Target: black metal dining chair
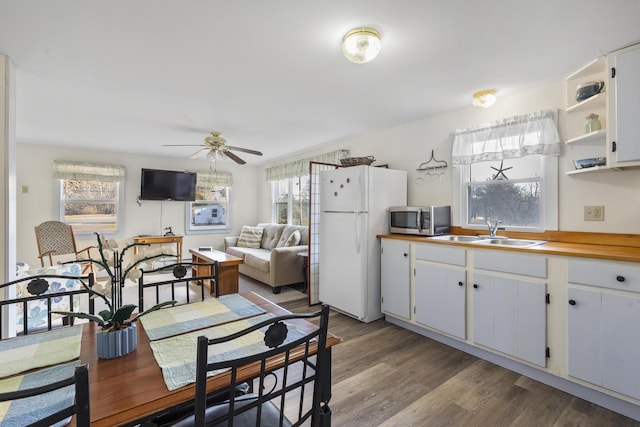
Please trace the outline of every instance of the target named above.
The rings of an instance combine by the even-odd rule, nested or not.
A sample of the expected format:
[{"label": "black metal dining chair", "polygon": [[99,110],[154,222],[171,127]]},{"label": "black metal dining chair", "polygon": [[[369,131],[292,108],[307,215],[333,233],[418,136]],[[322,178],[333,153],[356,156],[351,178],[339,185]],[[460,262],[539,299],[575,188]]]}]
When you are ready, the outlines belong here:
[{"label": "black metal dining chair", "polygon": [[87,364],[76,367],[74,375],[69,378],[38,387],[10,392],[0,393],[0,402],[14,401],[20,399],[39,396],[39,403],[47,402],[44,393],[54,392],[66,387],[71,386],[75,386],[75,398],[72,404],[59,409],[52,413],[28,425],[34,427],[46,427],[51,426],[75,415],[76,417],[76,426],[81,427],[90,427],[90,419],[89,388],[88,368]]},{"label": "black metal dining chair", "polygon": [[[30,333],[53,329],[53,327],[73,325],[75,319],[63,317],[59,324],[54,325],[53,311],[66,301],[66,308],[62,311],[77,311],[76,298],[81,295],[85,295],[88,306],[88,312],[94,315],[94,300],[90,298],[90,291],[86,288],[92,288],[94,284],[94,276],[92,272],[87,275],[80,276],[45,274],[24,277],[0,285],[0,294],[14,295],[0,301],[0,339],[2,339],[4,314],[12,306],[20,308],[22,312],[22,330],[16,330],[18,334],[26,335]],[[73,290],[68,286],[73,283]],[[15,316],[10,320],[15,322]]]},{"label": "black metal dining chair", "polygon": [[[228,336],[211,340],[204,336],[199,336],[197,345],[196,384],[194,412],[173,425],[180,427],[191,426],[238,426],[263,427],[308,425],[315,426],[329,426],[331,413],[328,404],[330,397],[330,350],[326,348],[329,313],[328,306],[324,305],[319,312],[304,314],[292,314],[270,318],[246,329]],[[229,379],[232,391],[237,383],[248,381],[252,387],[251,393],[239,396],[231,391],[224,402],[211,405],[207,401],[207,375],[213,372],[220,373]],[[248,350],[240,342],[234,350],[221,353],[218,348],[228,348],[233,342],[252,340],[249,334],[259,334],[257,330],[263,331],[263,340],[250,345],[252,350]],[[295,319],[316,320],[317,326],[310,330],[295,327]],[[247,375],[247,365],[258,367],[258,375]],[[263,349],[256,353],[252,351],[259,348]]]},{"label": "black metal dining chair", "polygon": [[[154,288],[154,305],[158,304],[167,300],[177,300],[177,296],[185,295],[186,303],[191,302],[190,284],[195,284],[198,288],[200,296],[200,301],[205,300],[205,283],[209,280],[210,286],[214,287],[215,295],[219,296],[218,285],[218,262],[209,264],[185,262],[172,264],[149,270],[141,269],[141,275],[138,281],[138,310],[141,312],[145,310],[145,290]],[[198,274],[201,272],[213,272],[213,274]],[[166,279],[166,274],[171,274],[172,277]],[[161,295],[164,300],[161,302]]]}]

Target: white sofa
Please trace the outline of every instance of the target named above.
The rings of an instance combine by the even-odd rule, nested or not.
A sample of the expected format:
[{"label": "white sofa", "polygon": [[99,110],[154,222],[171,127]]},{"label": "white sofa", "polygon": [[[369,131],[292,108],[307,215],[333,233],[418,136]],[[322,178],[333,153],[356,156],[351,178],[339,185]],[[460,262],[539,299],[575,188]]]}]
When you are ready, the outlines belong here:
[{"label": "white sofa", "polygon": [[[304,282],[304,258],[297,254],[308,252],[308,227],[270,223],[261,223],[254,227],[250,227],[255,234],[262,228],[262,235],[260,240],[259,247],[248,247],[239,245],[240,236],[224,237],[225,253],[243,258],[244,263],[239,265],[239,272],[273,287],[273,293],[279,293],[282,286]],[[296,229],[300,235],[300,242],[289,241],[290,247],[287,243]]]}]

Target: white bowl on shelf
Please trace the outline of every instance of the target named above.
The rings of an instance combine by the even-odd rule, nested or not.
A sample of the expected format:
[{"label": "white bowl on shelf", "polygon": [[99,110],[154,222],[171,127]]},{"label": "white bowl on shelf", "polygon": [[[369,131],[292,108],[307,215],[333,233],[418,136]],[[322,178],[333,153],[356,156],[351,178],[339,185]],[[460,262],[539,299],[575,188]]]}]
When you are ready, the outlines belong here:
[{"label": "white bowl on shelf", "polygon": [[593,167],[606,165],[606,157],[595,157],[593,158],[587,158],[575,160],[573,161],[576,169],[581,169]]}]

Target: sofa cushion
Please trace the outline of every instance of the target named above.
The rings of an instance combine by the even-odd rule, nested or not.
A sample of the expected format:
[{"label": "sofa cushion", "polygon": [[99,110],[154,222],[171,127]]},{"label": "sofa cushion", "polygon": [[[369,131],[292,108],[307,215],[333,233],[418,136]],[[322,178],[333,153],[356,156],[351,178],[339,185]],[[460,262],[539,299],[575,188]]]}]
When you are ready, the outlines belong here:
[{"label": "sofa cushion", "polygon": [[270,271],[270,251],[262,250],[264,251],[258,251],[247,253],[244,260],[244,264],[248,266],[252,267],[260,271],[267,273]]},{"label": "sofa cushion", "polygon": [[295,246],[299,244],[301,238],[299,230],[294,230],[286,241],[284,245],[286,247]]},{"label": "sofa cushion", "polygon": [[300,238],[295,245],[304,245],[308,244],[308,240],[307,236],[308,232],[308,228],[306,226],[286,225],[283,230],[279,241],[278,242],[277,247],[291,246],[286,244],[288,240],[294,231],[299,231]]},{"label": "sofa cushion", "polygon": [[269,223],[262,223],[257,226],[264,229],[261,243],[260,247],[266,249],[270,250],[275,248],[281,238],[282,233],[286,225],[281,224]]},{"label": "sofa cushion", "polygon": [[259,248],[262,240],[263,234],[263,228],[257,227],[243,226],[237,244],[238,247]]}]

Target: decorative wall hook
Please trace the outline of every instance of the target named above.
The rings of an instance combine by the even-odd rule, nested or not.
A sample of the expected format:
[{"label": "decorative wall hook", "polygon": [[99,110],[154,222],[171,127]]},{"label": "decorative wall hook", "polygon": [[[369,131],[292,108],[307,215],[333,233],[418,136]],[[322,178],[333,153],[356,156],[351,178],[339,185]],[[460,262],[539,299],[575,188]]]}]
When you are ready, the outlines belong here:
[{"label": "decorative wall hook", "polygon": [[420,164],[416,170],[419,171],[425,171],[438,169],[447,168],[448,165],[446,161],[439,160],[434,157],[434,150],[432,150],[430,159],[427,161]]}]

